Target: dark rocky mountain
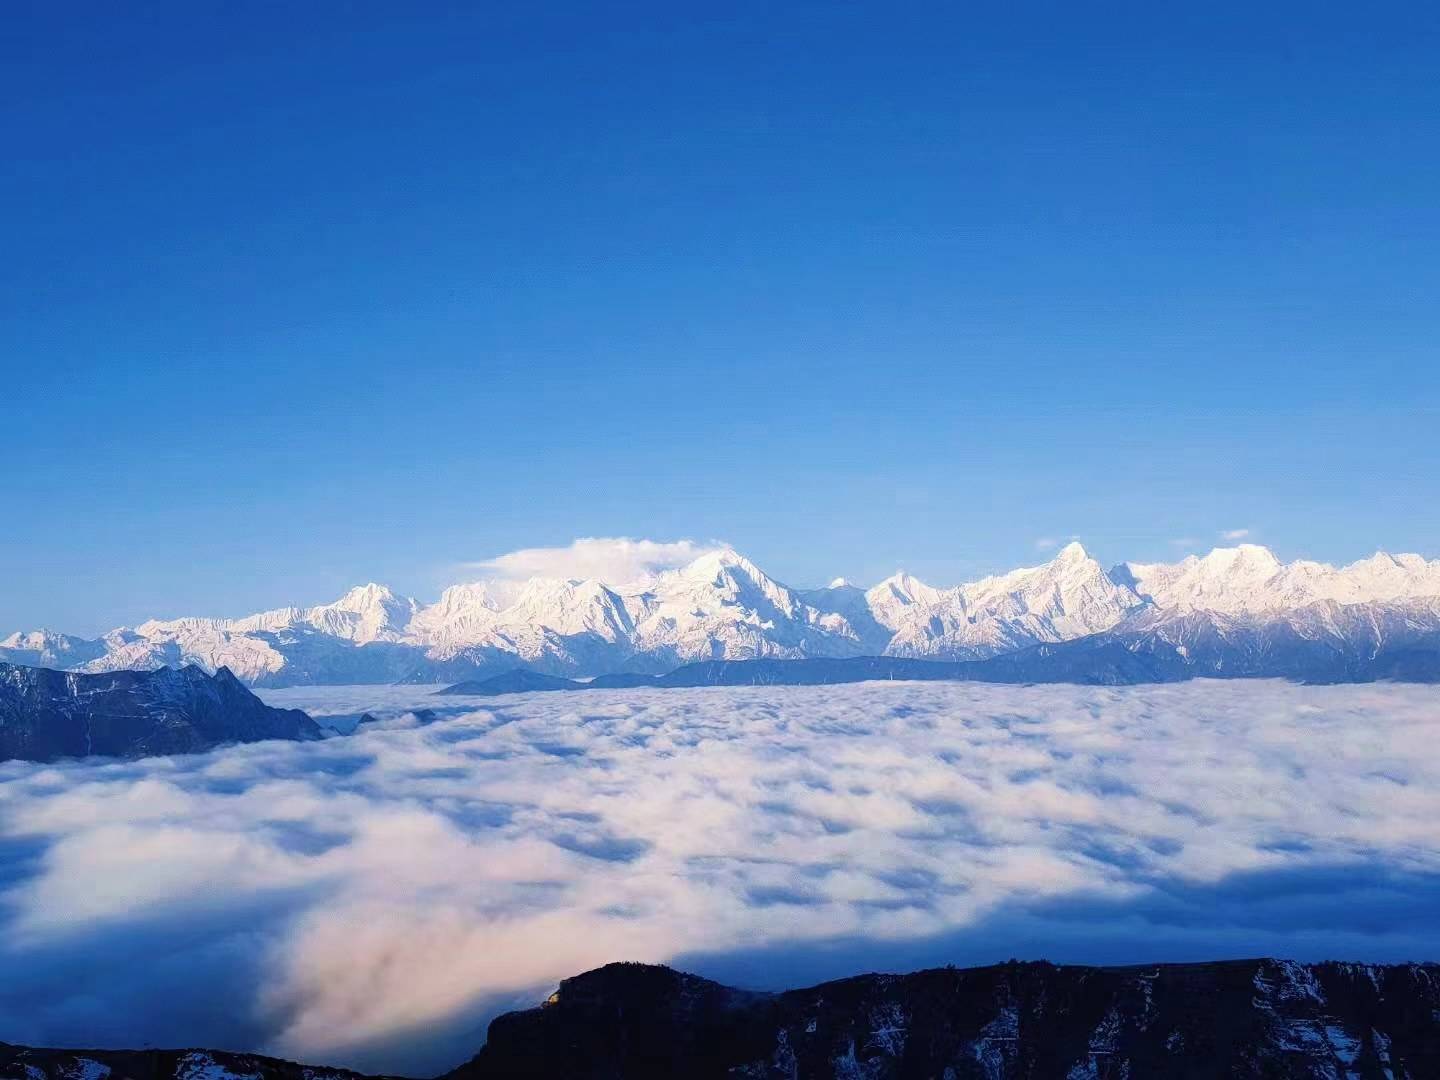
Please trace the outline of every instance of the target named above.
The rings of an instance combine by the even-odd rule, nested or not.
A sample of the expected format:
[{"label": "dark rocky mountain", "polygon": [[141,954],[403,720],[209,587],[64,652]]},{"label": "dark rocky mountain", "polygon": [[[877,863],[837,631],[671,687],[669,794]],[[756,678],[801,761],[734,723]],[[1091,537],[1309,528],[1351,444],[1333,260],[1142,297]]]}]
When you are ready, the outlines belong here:
[{"label": "dark rocky mountain", "polygon": [[18,759],[44,761],[93,755],[130,757],[203,751],[224,743],[274,739],[313,739],[322,737],[321,729],[302,711],[268,707],[223,667],[212,676],[195,666],[87,675],[0,663],[0,760]]},{"label": "dark rocky mountain", "polygon": [[1059,967],[1044,963],[1013,963],[969,970],[941,969],[900,976],[867,975],[775,995],[750,994],[662,967],[613,965],[565,981],[545,1006],[497,1018],[478,1056],[451,1074],[452,1080],[487,1080],[500,1077],[657,1080],[661,1078],[819,1078],[1102,1080],[1125,1078],[1425,1078],[1440,1077],[1440,970],[1430,965],[1382,966],[1253,960],[1131,968]]},{"label": "dark rocky mountain", "polygon": [[338,1068],[305,1066],[265,1056],[209,1050],[74,1050],[29,1048],[0,1043],[0,1080],[359,1080],[361,1074]]},{"label": "dark rocky mountain", "polygon": [[[984,968],[928,970],[907,975],[866,975],[776,994],[741,991],[663,967],[618,963],[566,980],[544,1005],[496,1018],[481,1052],[441,1080],[706,1080],[722,1078],[760,1080],[1138,1080],[1142,1078],[1290,1080],[1426,1080],[1440,1076],[1440,968],[1435,965],[1302,964],[1275,960],[1236,961],[1114,968],[1012,962]],[[195,1050],[155,1051],[36,1050],[0,1044],[0,1079],[30,1080],[354,1080],[354,1073],[245,1054]]]},{"label": "dark rocky mountain", "polygon": [[1199,610],[1178,613],[1152,612],[1102,633],[1061,643],[1036,646],[983,662],[972,677],[1004,682],[1068,682],[1117,685],[1178,681],[1191,678],[1283,678],[1314,683],[1347,683],[1394,679],[1423,682],[1440,682],[1440,634],[1423,618],[1409,618],[1403,609],[1382,609],[1377,606],[1324,604],[1289,613],[1260,617]]}]

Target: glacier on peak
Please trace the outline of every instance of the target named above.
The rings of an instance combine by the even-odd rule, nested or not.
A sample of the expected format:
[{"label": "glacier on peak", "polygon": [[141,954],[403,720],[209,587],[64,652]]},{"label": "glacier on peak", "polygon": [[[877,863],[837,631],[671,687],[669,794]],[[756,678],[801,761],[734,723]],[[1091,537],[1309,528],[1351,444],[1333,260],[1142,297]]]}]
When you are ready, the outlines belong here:
[{"label": "glacier on peak", "polygon": [[1116,576],[1125,580],[1140,595],[1161,608],[1179,611],[1198,610],[1240,615],[1284,611],[1324,602],[1344,604],[1394,603],[1440,596],[1440,560],[1428,561],[1415,554],[1390,555],[1382,552],[1342,567],[1308,560],[1283,563],[1263,546],[1248,544],[1230,548],[1217,548],[1204,556],[1192,555],[1175,564],[1122,564]]},{"label": "glacier on peak", "polygon": [[942,589],[901,571],[865,590],[840,577],[825,587],[798,591],[774,579],[732,547],[707,548],[683,565],[653,570],[627,583],[539,575],[520,580],[501,577],[453,585],[427,605],[374,582],[356,587],[329,604],[279,608],[243,617],[152,620],[90,640],[41,630],[0,639],[0,661],[85,672],[195,664],[212,671],[223,666],[254,685],[336,682],[443,681],[493,674],[521,666],[556,675],[591,675],[622,671],[656,672],[696,660],[826,658],[872,655],[972,661],[1098,635],[1145,634],[1173,648],[1193,648],[1198,633],[1220,641],[1258,620],[1284,625],[1286,634],[1309,640],[1367,638],[1395,626],[1440,631],[1440,560],[1380,553],[1342,567],[1304,560],[1284,563],[1262,545],[1242,544],[1168,563],[1121,563],[1108,572],[1076,541],[1046,562]]},{"label": "glacier on peak", "polygon": [[1063,641],[1111,629],[1144,602],[1129,588],[1113,580],[1079,543],[1069,543],[1051,561],[929,594],[926,602],[909,604],[899,615],[889,653],[914,657],[942,656],[953,659],[981,659],[1035,644]]}]

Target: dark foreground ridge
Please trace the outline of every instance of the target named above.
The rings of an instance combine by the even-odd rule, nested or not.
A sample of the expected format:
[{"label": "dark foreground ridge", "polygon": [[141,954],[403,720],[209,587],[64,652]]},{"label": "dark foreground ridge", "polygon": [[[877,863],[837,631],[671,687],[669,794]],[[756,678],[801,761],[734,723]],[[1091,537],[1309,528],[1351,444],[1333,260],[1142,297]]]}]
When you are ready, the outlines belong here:
[{"label": "dark foreground ridge", "polygon": [[194,666],[96,674],[80,674],[0,663],[0,760],[19,759],[41,762],[94,755],[133,757],[203,751],[224,743],[275,739],[318,739],[323,733],[304,711],[268,707],[223,666],[212,676]]},{"label": "dark foreground ridge", "polygon": [[[1422,1080],[1440,1076],[1440,966],[1240,961],[1113,968],[1011,962],[986,968],[929,970],[907,975],[866,975],[774,995],[742,991],[664,967],[617,963],[565,980],[545,1005],[496,1018],[481,1053],[442,1080],[647,1080],[739,1078],[754,1080],[922,1080],[1099,1080],[1227,1077],[1272,1080]],[[140,1052],[32,1050],[0,1044],[0,1080],[273,1080],[344,1080],[355,1075],[341,1070],[302,1067],[268,1058],[207,1051]]]},{"label": "dark foreground ridge", "polygon": [[370,1078],[345,1069],[306,1066],[266,1056],[199,1049],[163,1050],[73,1050],[28,1048],[0,1042],[0,1080],[175,1080],[385,1080],[389,1078]]}]

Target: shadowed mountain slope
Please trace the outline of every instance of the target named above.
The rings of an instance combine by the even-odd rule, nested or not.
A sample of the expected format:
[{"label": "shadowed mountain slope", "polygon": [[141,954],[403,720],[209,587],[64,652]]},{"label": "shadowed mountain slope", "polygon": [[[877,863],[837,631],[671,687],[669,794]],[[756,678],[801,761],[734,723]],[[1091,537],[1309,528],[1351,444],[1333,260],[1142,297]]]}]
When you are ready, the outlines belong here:
[{"label": "shadowed mountain slope", "polygon": [[322,731],[303,711],[268,707],[223,667],[212,676],[193,666],[142,671],[121,671],[90,675],[0,664],[0,759],[44,761],[93,755],[131,757],[203,751],[224,743],[278,739],[313,739],[322,737]]}]

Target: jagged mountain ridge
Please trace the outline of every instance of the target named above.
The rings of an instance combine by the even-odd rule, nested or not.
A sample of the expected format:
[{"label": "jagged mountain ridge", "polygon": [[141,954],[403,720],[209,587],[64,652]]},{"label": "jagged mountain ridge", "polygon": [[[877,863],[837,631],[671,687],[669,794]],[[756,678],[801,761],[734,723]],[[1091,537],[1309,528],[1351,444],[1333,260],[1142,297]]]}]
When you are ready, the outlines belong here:
[{"label": "jagged mountain ridge", "polygon": [[1045,642],[1064,641],[1108,630],[1145,604],[1132,589],[1113,580],[1078,543],[1071,543],[1051,562],[1039,567],[1021,569],[947,590],[921,592],[921,601],[909,604],[895,617],[894,634],[885,651],[888,655],[951,659],[982,659]]},{"label": "jagged mountain ridge", "polygon": [[[451,586],[435,604],[422,604],[375,583],[355,588],[332,604],[277,609],[237,619],[192,618],[153,620],[90,640],[42,630],[0,640],[0,661],[92,672],[194,664],[211,671],[225,666],[252,686],[316,683],[451,682],[494,675],[521,666],[556,676],[590,676],[619,672],[658,673],[705,660],[832,658],[878,655],[956,661],[1023,655],[1034,648],[1094,639],[1168,651],[1190,666],[1188,639],[1261,641],[1268,634],[1370,653],[1440,629],[1440,560],[1382,553],[1341,568],[1303,560],[1284,565],[1265,548],[1246,544],[1169,564],[1122,563],[1108,572],[1076,542],[1045,563],[949,588],[932,586],[901,572],[865,591],[839,579],[823,589],[792,590],[729,548],[707,552],[690,564],[625,584],[537,577],[525,582],[485,581]],[[1208,667],[1224,674],[1222,657]]]},{"label": "jagged mountain ridge", "polygon": [[1440,596],[1440,560],[1428,561],[1415,554],[1392,555],[1382,552],[1340,568],[1304,559],[1282,564],[1267,548],[1246,543],[1236,547],[1216,549],[1205,556],[1190,556],[1176,564],[1125,563],[1112,576],[1160,608],[1179,611],[1202,610],[1234,615],[1252,615],[1298,609],[1318,604],[1383,604]]},{"label": "jagged mountain ridge", "polygon": [[[480,1052],[442,1079],[633,1080],[748,1078],[772,1080],[906,1080],[941,1077],[957,1080],[1074,1080],[1132,1077],[1401,1080],[1440,1075],[1440,970],[1429,964],[1302,963],[1267,959],[1118,967],[1009,962],[988,967],[935,969],[903,975],[863,975],[781,993],[743,991],[665,967],[616,963],[565,980],[542,1006],[496,1017]],[[246,1054],[200,1050],[46,1050],[0,1044],[0,1075],[43,1080],[359,1080],[354,1073]]]}]

